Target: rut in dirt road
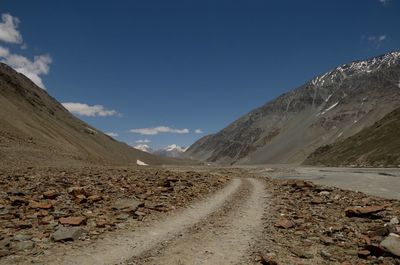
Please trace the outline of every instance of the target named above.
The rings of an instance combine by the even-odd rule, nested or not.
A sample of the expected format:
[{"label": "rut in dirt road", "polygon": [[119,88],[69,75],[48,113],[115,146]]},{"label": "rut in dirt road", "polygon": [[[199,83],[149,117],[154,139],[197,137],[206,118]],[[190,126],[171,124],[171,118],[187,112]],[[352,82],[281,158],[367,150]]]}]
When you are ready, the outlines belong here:
[{"label": "rut in dirt road", "polygon": [[[193,264],[198,261],[202,264],[223,264],[234,264],[245,253],[252,241],[257,230],[261,228],[261,218],[264,212],[265,202],[264,186],[262,181],[251,179],[233,179],[227,186],[207,199],[194,204],[183,210],[167,217],[163,220],[152,223],[145,227],[139,227],[134,231],[121,231],[116,235],[102,239],[85,249],[76,249],[60,257],[55,256],[49,257],[45,264],[105,264],[138,264],[134,261],[145,253],[159,248],[169,241],[172,248],[177,247],[184,253],[192,256],[194,260],[184,260],[178,255],[170,263],[166,261],[156,264],[179,264],[182,260],[183,264]],[[211,215],[219,212],[232,202],[234,197],[240,197],[229,212],[220,218],[226,223],[226,227],[219,231],[219,227],[210,228],[207,233],[196,235],[200,238],[191,244],[183,243],[180,239],[192,236],[192,228],[202,223],[214,222]],[[207,255],[207,259],[199,259],[204,252],[212,253],[216,255]],[[210,230],[215,232],[214,237],[209,235]],[[216,252],[209,252],[208,248],[216,249]],[[173,250],[168,257],[172,258]]]},{"label": "rut in dirt road", "polygon": [[263,229],[262,224],[262,219],[266,203],[266,199],[263,182],[255,179],[245,179],[241,189],[232,200],[217,213],[212,215],[204,221],[197,224],[180,237],[167,244],[164,248],[158,249],[147,254],[148,258],[136,260],[134,259],[127,265],[147,264],[156,265],[169,265],[184,264],[199,265],[208,264],[212,265],[243,264],[248,264],[250,258],[249,249],[255,242]]}]

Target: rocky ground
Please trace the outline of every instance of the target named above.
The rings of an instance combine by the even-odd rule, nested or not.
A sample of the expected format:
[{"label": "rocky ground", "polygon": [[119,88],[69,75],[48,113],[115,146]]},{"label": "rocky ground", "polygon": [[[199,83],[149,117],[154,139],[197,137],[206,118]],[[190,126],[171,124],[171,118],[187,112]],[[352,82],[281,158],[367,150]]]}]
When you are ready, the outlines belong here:
[{"label": "rocky ground", "polygon": [[58,244],[70,244],[78,240],[94,240],[106,232],[115,230],[132,220],[139,222],[145,221],[163,213],[185,206],[192,201],[211,193],[223,186],[227,178],[221,176],[213,177],[209,174],[187,171],[176,173],[158,168],[109,168],[93,167],[69,169],[51,168],[37,168],[31,167],[22,170],[2,169],[0,175],[0,257],[7,258],[30,258],[46,254],[46,250],[50,249]]},{"label": "rocky ground", "polygon": [[314,184],[303,180],[272,179],[256,170],[241,168],[222,168],[204,167],[182,168],[133,168],[81,167],[64,169],[31,167],[23,170],[1,169],[0,177],[0,264],[78,264],[114,264],[116,260],[126,262],[121,264],[347,264],[400,264],[400,204],[398,200],[369,196],[362,193]]},{"label": "rocky ground", "polygon": [[384,199],[357,192],[341,190],[341,189],[317,185],[301,180],[267,180],[267,189],[271,196],[271,207],[266,215],[263,236],[254,254],[259,263],[264,264],[390,264],[400,264],[400,227],[399,223],[400,213],[400,202],[396,200]]}]

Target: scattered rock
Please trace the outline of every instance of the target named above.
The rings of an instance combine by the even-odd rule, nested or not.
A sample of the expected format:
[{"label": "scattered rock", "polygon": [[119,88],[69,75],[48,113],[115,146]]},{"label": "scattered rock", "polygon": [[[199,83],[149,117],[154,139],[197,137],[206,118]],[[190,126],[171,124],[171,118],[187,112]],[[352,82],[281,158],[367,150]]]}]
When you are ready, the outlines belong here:
[{"label": "scattered rock", "polygon": [[278,265],[278,264],[274,259],[274,258],[269,256],[265,257],[264,257],[261,255],[260,254],[258,261],[263,265]]},{"label": "scattered rock", "polygon": [[76,196],[81,195],[86,195],[86,193],[84,187],[72,187],[68,189],[68,193],[76,197]]},{"label": "scattered rock", "polygon": [[390,223],[388,224],[393,225],[398,225],[399,223],[399,219],[397,217],[393,217],[390,221]]},{"label": "scattered rock", "polygon": [[15,235],[13,238],[14,241],[27,241],[32,239],[32,236],[31,235],[17,234],[19,235]]},{"label": "scattered rock", "polygon": [[325,250],[321,250],[320,254],[322,258],[326,259],[325,260],[333,261],[337,260],[333,258],[332,254],[331,254]]},{"label": "scattered rock", "polygon": [[76,195],[74,199],[74,201],[76,204],[80,204],[88,202],[87,201],[87,199],[85,195],[79,194],[80,195]]},{"label": "scattered rock", "polygon": [[61,227],[63,228],[59,228],[56,232],[52,234],[52,238],[55,242],[64,241],[73,241],[79,239],[79,237],[86,231],[80,227]]},{"label": "scattered rock", "polygon": [[31,250],[32,249],[35,247],[35,243],[30,241],[21,241],[23,242],[19,242],[15,245],[15,249],[19,251]]},{"label": "scattered rock", "polygon": [[53,208],[53,205],[51,203],[41,202],[31,201],[29,205],[30,208],[37,209],[49,209]]},{"label": "scattered rock", "polygon": [[29,203],[29,201],[23,197],[10,197],[10,201],[12,206],[18,206],[25,205]]},{"label": "scattered rock", "polygon": [[275,226],[279,228],[288,229],[293,227],[296,225],[293,222],[287,219],[284,218],[279,220],[275,223]]},{"label": "scattered rock", "polygon": [[400,257],[400,236],[396,234],[391,234],[383,240],[380,244],[380,246],[388,252],[396,256]]},{"label": "scattered rock", "polygon": [[87,199],[92,203],[101,201],[103,199],[102,196],[96,195],[91,195],[93,196],[89,196]]},{"label": "scattered rock", "polygon": [[139,207],[144,205],[144,203],[139,201],[135,199],[129,198],[131,199],[121,199],[115,202],[113,206],[112,205],[112,209],[116,210],[120,210],[132,212],[135,212]]},{"label": "scattered rock", "polygon": [[43,193],[43,197],[47,199],[53,199],[57,198],[59,194],[58,193],[56,190],[51,190],[47,191]]},{"label": "scattered rock", "polygon": [[313,254],[303,249],[297,248],[291,248],[291,252],[300,258],[306,259],[310,259],[314,258]]},{"label": "scattered rock", "polygon": [[358,257],[365,259],[369,256],[370,256],[371,252],[368,250],[365,249],[358,251]]},{"label": "scattered rock", "polygon": [[67,217],[65,218],[60,218],[59,221],[60,224],[65,225],[78,226],[85,223],[86,219],[82,217]]},{"label": "scattered rock", "polygon": [[345,210],[345,213],[347,217],[367,217],[371,215],[382,211],[386,209],[385,208],[384,206],[367,206],[365,207],[350,207]]}]

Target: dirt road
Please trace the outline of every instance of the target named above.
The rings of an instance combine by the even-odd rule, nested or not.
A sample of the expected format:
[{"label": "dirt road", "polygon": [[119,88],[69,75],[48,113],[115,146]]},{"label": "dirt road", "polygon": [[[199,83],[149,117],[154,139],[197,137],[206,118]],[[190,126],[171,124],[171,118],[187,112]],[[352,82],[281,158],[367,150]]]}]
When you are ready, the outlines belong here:
[{"label": "dirt road", "polygon": [[157,221],[138,227],[134,231],[122,230],[84,248],[78,248],[65,253],[48,253],[46,260],[40,261],[46,264],[171,264],[239,264],[250,257],[247,252],[262,230],[262,218],[266,205],[267,197],[262,181],[254,179],[243,179],[235,178],[227,186],[207,199],[196,203],[181,211]]}]

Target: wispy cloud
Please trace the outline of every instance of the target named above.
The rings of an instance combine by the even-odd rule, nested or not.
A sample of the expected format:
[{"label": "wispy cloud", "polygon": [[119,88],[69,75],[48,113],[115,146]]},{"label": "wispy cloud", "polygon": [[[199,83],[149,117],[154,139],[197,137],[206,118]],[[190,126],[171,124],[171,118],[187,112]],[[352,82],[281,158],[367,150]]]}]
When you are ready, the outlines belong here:
[{"label": "wispy cloud", "polygon": [[390,1],[391,0],[380,0],[378,1],[384,5],[387,5]]},{"label": "wispy cloud", "polygon": [[20,22],[19,18],[14,17],[9,14],[2,14],[1,16],[0,29],[0,41],[2,41],[8,43],[18,44],[22,44],[23,40],[21,33],[18,30],[18,26]]},{"label": "wispy cloud", "polygon": [[381,34],[383,35],[364,35],[361,37],[361,41],[368,44],[370,46],[374,48],[379,48],[387,39],[387,35]]},{"label": "wispy cloud", "polygon": [[[49,73],[52,58],[47,54],[36,56],[31,60],[24,56],[17,54],[11,53],[8,48],[0,46],[0,62],[7,64],[18,72],[23,74],[34,82],[38,86],[45,89],[41,76]],[[14,17],[9,14],[1,14],[0,31],[0,41],[10,44],[22,44],[20,49],[26,49],[27,45],[23,41],[22,36],[18,30],[18,26],[20,22],[19,18]]]},{"label": "wispy cloud", "polygon": [[117,137],[120,135],[117,133],[111,132],[107,132],[109,133],[105,133],[109,136],[113,137]]},{"label": "wispy cloud", "polygon": [[141,140],[137,140],[136,143],[149,143],[152,141],[148,139],[139,139]]},{"label": "wispy cloud", "polygon": [[195,132],[196,134],[200,134],[204,133],[202,129],[196,129]]},{"label": "wispy cloud", "polygon": [[156,126],[158,127],[149,128],[145,128],[131,129],[130,132],[145,135],[156,135],[160,133],[170,133],[181,134],[185,134],[189,133],[189,129],[185,128],[181,129],[176,129],[166,126]]},{"label": "wispy cloud", "polygon": [[113,110],[106,109],[104,106],[100,105],[95,105],[91,106],[83,103],[79,103],[65,102],[67,103],[62,103],[63,106],[72,113],[78,115],[83,116],[94,117],[101,116],[99,117],[113,116],[120,115],[117,111]]}]

